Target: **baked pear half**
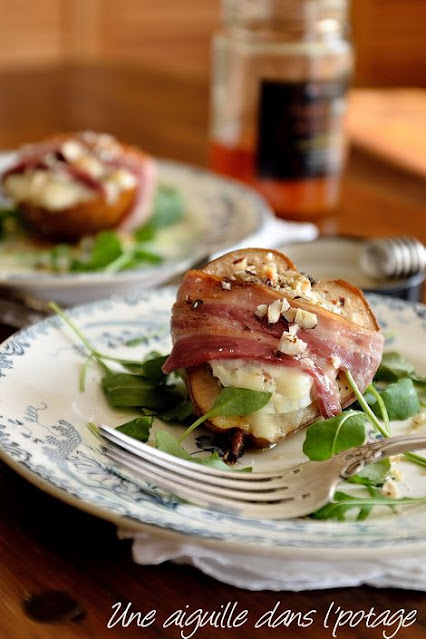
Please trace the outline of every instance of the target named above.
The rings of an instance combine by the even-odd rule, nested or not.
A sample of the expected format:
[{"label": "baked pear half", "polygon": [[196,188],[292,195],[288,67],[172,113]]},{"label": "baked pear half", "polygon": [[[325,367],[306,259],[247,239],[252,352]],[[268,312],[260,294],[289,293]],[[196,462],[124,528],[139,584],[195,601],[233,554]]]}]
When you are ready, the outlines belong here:
[{"label": "baked pear half", "polygon": [[149,216],[155,187],[155,163],[153,158],[136,148],[121,143],[111,135],[89,131],[55,135],[35,144],[27,146],[19,151],[14,165],[7,169],[2,176],[1,181],[4,194],[15,204],[34,233],[49,239],[60,240],[76,240],[83,236],[94,234],[102,230],[116,227],[126,221],[126,227],[131,219],[136,219],[137,225],[143,224]]},{"label": "baked pear half", "polygon": [[261,448],[273,445],[321,416],[325,418],[338,414],[356,399],[344,373],[349,370],[362,392],[370,383],[381,360],[384,340],[375,317],[362,292],[357,288],[342,280],[318,282],[299,272],[291,260],[278,251],[252,248],[234,251],[214,260],[201,270],[189,271],[181,284],[173,310],[171,326],[174,347],[164,367],[165,372],[182,369],[195,410],[201,415],[209,411],[224,386],[271,392],[271,398],[264,408],[244,417],[215,417],[208,422],[208,427],[219,434],[228,436],[230,443],[228,459],[234,461],[246,444]]}]

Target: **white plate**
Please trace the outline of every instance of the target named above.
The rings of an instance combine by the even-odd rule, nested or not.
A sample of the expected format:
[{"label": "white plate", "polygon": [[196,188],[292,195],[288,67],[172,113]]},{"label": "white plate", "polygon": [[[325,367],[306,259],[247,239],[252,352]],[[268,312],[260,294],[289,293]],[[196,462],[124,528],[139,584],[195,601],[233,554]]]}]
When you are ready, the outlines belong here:
[{"label": "white plate", "polygon": [[[358,556],[413,553],[425,548],[426,506],[409,507],[396,517],[387,510],[364,522],[324,522],[305,519],[286,521],[264,521],[241,518],[181,503],[170,497],[164,497],[153,485],[146,485],[144,490],[116,475],[102,453],[97,438],[86,428],[89,421],[117,425],[129,419],[130,414],[110,409],[100,390],[98,369],[90,369],[85,393],[79,393],[78,386],[79,374],[84,358],[80,348],[58,318],[50,318],[13,336],[0,348],[0,440],[1,458],[30,481],[67,502],[124,526],[148,530],[157,535],[185,536],[195,543],[236,550],[251,549],[253,553],[297,557],[346,554]],[[174,289],[163,290],[97,302],[71,310],[71,314],[87,336],[101,349],[136,358],[153,349],[167,353],[170,347],[169,334],[170,309],[175,297]],[[424,374],[425,366],[419,346],[426,341],[426,306],[414,306],[392,299],[371,297],[372,304],[387,334],[394,334],[392,346],[406,356]],[[246,453],[242,464],[253,462],[256,467],[291,464],[301,459],[302,432],[269,451],[256,454]],[[412,464],[402,463],[404,472],[403,489],[410,495],[426,495],[426,474]],[[206,449],[212,445],[211,434],[195,431],[198,447]],[[128,340],[142,336],[149,338],[143,346],[130,348],[122,345]]]},{"label": "white plate", "polygon": [[[44,273],[25,266],[18,254],[32,249],[32,241],[10,245],[4,240],[0,242],[0,284],[10,286],[45,300],[53,299],[61,303],[70,305],[98,299],[127,290],[152,288],[185,271],[198,260],[228,248],[259,232],[262,227],[274,217],[265,200],[252,190],[237,182],[217,176],[207,171],[186,165],[158,159],[158,178],[160,183],[176,187],[181,193],[185,203],[186,213],[182,221],[161,231],[156,238],[156,249],[164,258],[164,262],[158,266],[126,271],[115,274],[101,272],[60,274]],[[10,153],[0,153],[0,172],[12,162],[14,155]]]}]

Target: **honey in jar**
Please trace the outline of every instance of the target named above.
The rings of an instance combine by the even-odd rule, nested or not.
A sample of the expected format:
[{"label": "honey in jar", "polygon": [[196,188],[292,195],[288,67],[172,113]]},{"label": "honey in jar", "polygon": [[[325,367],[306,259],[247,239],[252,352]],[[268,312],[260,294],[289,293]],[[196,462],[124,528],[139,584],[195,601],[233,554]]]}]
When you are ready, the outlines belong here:
[{"label": "honey in jar", "polygon": [[262,192],[279,216],[292,219],[316,219],[331,212],[337,206],[344,155],[343,124],[349,75],[352,67],[352,48],[346,37],[347,13],[347,0],[223,0],[223,26],[214,38],[210,146],[211,167],[218,172],[246,182]]}]

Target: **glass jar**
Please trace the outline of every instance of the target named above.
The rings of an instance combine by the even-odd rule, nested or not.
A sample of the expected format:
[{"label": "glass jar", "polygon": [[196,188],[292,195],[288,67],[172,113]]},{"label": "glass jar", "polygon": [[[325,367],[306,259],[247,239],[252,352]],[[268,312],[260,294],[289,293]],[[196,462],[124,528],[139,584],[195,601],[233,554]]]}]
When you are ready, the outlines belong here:
[{"label": "glass jar", "polygon": [[349,77],[352,66],[352,49],[347,37],[348,0],[223,0],[223,26],[214,38],[210,146],[211,167],[216,171],[244,181],[256,188],[267,198],[278,215],[292,219],[316,219],[328,213],[337,206],[344,153],[343,121]]}]

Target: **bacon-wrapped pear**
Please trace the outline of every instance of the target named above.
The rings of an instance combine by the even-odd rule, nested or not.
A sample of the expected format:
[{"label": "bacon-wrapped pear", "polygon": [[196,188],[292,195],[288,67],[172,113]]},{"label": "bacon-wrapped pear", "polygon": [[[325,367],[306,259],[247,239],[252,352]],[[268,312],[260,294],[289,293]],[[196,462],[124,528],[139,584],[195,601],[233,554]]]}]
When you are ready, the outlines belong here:
[{"label": "bacon-wrapped pear", "polygon": [[187,386],[196,411],[202,415],[209,410],[223,387],[229,386],[271,392],[271,398],[265,408],[243,417],[214,417],[207,425],[216,432],[229,433],[231,441],[230,459],[235,459],[246,442],[258,447],[270,446],[321,416],[327,418],[338,414],[356,399],[344,373],[350,372],[362,392],[370,383],[381,360],[384,340],[374,315],[361,290],[341,280],[317,282],[298,272],[294,264],[280,252],[261,249],[242,249],[227,254],[212,262],[202,269],[189,271],[181,284],[173,310],[171,325],[174,349],[162,369],[166,372],[184,368]]},{"label": "bacon-wrapped pear", "polygon": [[143,224],[150,215],[156,183],[156,166],[153,158],[136,148],[121,143],[111,135],[89,131],[55,135],[39,143],[23,147],[18,153],[15,163],[2,174],[1,182],[4,193],[19,209],[22,216],[35,233],[55,240],[72,240],[120,225],[123,230]]}]

